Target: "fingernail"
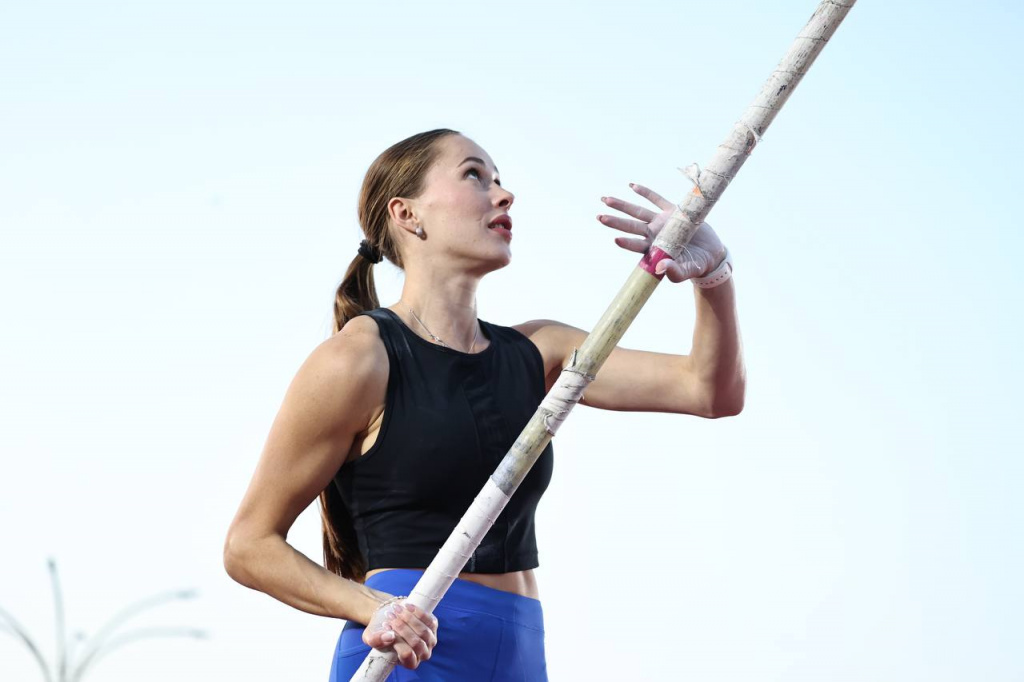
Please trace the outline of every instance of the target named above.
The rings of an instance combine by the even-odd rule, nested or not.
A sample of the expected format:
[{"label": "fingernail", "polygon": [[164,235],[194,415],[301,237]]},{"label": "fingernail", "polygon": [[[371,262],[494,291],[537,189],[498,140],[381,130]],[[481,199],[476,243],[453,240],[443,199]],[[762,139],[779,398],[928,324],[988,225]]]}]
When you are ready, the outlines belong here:
[{"label": "fingernail", "polygon": [[415,608],[412,604],[405,603],[404,605],[405,609],[411,613],[415,613],[416,609]]},{"label": "fingernail", "polygon": [[631,188],[635,188],[636,187],[635,183],[631,183],[633,182],[629,183],[629,187]]},{"label": "fingernail", "polygon": [[665,261],[661,261],[656,264],[655,269],[656,274],[663,274],[667,269],[667,265]]},{"label": "fingernail", "polygon": [[388,643],[392,643],[395,639],[395,633],[390,631],[383,633],[381,638],[383,642]]}]

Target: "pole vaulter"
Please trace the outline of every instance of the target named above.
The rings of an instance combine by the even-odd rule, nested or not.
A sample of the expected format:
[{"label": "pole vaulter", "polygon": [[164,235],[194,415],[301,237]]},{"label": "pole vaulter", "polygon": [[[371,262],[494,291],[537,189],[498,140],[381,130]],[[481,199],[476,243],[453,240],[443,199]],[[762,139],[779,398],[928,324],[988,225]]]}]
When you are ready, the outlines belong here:
[{"label": "pole vaulter", "polygon": [[[695,186],[675,210],[651,246],[556,382],[524,429],[416,585],[406,601],[431,614],[568,415],[662,279],[656,268],[660,260],[676,259],[713,208],[856,0],[823,0],[760,91],[703,170],[693,164],[684,171]],[[384,682],[398,660],[395,652],[373,649],[353,677],[351,682]]]}]

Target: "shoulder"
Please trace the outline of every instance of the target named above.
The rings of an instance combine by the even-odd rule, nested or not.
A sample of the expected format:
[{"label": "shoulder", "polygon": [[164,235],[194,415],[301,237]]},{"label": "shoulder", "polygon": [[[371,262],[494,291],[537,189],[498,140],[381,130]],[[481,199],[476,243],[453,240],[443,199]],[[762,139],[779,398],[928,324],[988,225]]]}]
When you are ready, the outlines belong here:
[{"label": "shoulder", "polygon": [[511,327],[535,343],[556,343],[573,342],[586,336],[585,332],[568,324],[549,319],[531,320]]},{"label": "shoulder", "polygon": [[352,355],[380,353],[386,355],[378,324],[374,318],[368,315],[361,315],[352,319],[338,332],[321,344],[313,353],[322,350],[325,354]]},{"label": "shoulder", "polygon": [[369,316],[363,315],[351,320],[338,332],[320,344],[310,355],[310,361],[325,371],[353,373],[364,375],[374,374],[378,370],[383,369],[386,377],[387,363],[387,354],[377,322]]},{"label": "shoulder", "polygon": [[291,389],[309,397],[317,396],[324,399],[325,406],[342,404],[351,407],[369,397],[382,396],[386,388],[389,370],[388,357],[376,323],[368,316],[360,316],[349,321],[342,330],[323,342],[311,352],[297,373]]},{"label": "shoulder", "polygon": [[527,338],[536,346],[544,361],[545,366],[549,369],[556,367],[560,369],[571,353],[573,349],[578,347],[586,337],[586,333],[579,329],[554,320],[541,319],[530,321],[515,325],[511,328]]}]

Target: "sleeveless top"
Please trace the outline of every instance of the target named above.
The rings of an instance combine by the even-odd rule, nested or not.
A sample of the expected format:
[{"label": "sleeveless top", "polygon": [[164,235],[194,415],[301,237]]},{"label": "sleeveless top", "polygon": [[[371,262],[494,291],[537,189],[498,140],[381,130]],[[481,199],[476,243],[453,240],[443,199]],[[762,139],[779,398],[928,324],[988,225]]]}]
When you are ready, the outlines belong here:
[{"label": "sleeveless top", "polygon": [[[535,344],[516,330],[480,321],[482,334],[491,341],[486,349],[473,355],[437,345],[415,334],[392,310],[381,308],[363,313],[375,320],[388,355],[389,371],[384,415],[376,441],[364,455],[342,466],[333,480],[351,517],[357,541],[369,571],[378,568],[426,568],[532,416],[546,393],[543,360]],[[552,476],[553,452],[550,442],[463,570],[478,573],[502,573],[537,568],[538,560],[534,521],[535,509]]]}]

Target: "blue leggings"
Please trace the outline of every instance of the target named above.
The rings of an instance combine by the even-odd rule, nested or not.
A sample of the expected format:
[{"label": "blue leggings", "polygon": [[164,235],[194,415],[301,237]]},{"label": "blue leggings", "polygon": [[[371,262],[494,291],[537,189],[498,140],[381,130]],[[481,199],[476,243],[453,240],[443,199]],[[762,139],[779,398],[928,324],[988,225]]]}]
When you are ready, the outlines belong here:
[{"label": "blue leggings", "polygon": [[[397,665],[387,682],[543,682],[547,681],[542,610],[538,600],[490,588],[457,578],[434,612],[439,622],[438,641],[429,660],[420,664],[415,671]],[[348,682],[370,650],[362,641],[363,627],[350,621],[345,626],[339,638],[330,674],[330,682]],[[422,574],[421,570],[395,569],[375,574],[366,581],[367,586],[398,596],[409,594]]]}]

